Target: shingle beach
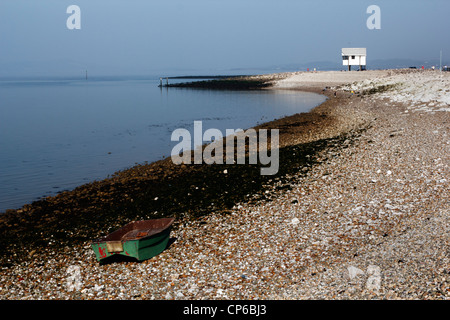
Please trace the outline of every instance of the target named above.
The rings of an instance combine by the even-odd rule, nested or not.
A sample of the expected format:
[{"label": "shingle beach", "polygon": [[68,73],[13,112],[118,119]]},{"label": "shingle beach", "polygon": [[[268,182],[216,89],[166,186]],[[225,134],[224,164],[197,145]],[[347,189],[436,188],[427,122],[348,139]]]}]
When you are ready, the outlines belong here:
[{"label": "shingle beach", "polygon": [[[329,99],[306,115],[296,115],[261,125],[268,128],[286,128],[280,139],[280,147],[295,146],[323,139],[327,140],[327,147],[318,152],[311,166],[300,167],[283,176],[264,181],[264,191],[248,195],[247,200],[233,204],[229,210],[215,210],[194,219],[179,217],[171,236],[173,240],[168,248],[158,256],[142,262],[124,261],[101,265],[96,260],[89,241],[75,242],[57,250],[51,239],[46,246],[27,251],[25,258],[15,260],[14,255],[3,257],[4,263],[0,268],[0,299],[193,299],[286,299],[450,299],[450,252],[449,248],[450,198],[450,72],[407,70],[402,69],[356,72],[300,72],[264,76],[274,84],[261,90],[303,90],[326,94]],[[9,218],[17,213],[11,212],[0,223],[5,228],[16,228]],[[223,174],[232,174],[230,167]],[[36,210],[30,205],[25,211]]]}]

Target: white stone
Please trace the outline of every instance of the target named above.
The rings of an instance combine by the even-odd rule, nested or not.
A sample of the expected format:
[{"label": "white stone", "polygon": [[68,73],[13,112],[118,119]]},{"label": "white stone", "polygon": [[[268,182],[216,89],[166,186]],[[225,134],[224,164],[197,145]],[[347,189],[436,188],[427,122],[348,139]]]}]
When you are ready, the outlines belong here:
[{"label": "white stone", "polygon": [[349,276],[351,280],[358,276],[359,275],[364,275],[364,272],[360,269],[353,266],[350,266],[347,268]]},{"label": "white stone", "polygon": [[381,270],[379,266],[373,265],[369,265],[367,269],[367,273],[371,276],[367,279],[366,286],[367,290],[373,291],[377,291],[380,290],[381,286]]}]

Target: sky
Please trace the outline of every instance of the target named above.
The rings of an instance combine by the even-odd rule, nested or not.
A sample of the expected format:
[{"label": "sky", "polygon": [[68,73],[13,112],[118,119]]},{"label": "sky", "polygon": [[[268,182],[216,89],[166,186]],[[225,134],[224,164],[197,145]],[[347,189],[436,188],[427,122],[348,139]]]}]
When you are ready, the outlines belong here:
[{"label": "sky", "polygon": [[[84,74],[87,69],[90,74],[103,75],[213,74],[227,74],[247,70],[308,63],[318,61],[329,61],[341,64],[341,47],[367,47],[368,67],[373,59],[404,59],[421,60],[438,59],[442,49],[444,61],[450,63],[450,44],[448,37],[450,26],[450,0],[370,0],[304,0],[60,0],[0,0],[0,77],[19,76],[71,76]],[[380,9],[380,29],[369,29],[366,23],[371,14],[366,12],[369,5],[377,5]],[[80,9],[80,29],[69,29],[66,23],[72,14],[66,12],[69,5],[77,5]]]}]

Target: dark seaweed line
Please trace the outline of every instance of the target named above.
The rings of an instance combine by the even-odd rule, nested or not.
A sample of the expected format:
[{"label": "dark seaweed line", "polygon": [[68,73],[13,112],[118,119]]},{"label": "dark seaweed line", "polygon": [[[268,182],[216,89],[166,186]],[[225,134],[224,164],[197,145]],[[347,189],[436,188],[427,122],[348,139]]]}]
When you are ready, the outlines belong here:
[{"label": "dark seaweed line", "polygon": [[[46,200],[39,201],[33,205],[39,208],[33,215],[42,215],[42,219],[36,224],[36,220],[29,216],[9,221],[10,225],[16,224],[16,228],[0,228],[0,264],[5,264],[12,254],[22,252],[23,259],[30,250],[46,249],[49,241],[56,241],[52,248],[86,243],[133,220],[166,217],[197,219],[212,212],[225,214],[237,203],[263,201],[270,201],[270,196],[264,193],[265,185],[278,181],[285,183],[291,181],[286,176],[306,172],[317,162],[316,155],[323,150],[339,146],[349,136],[343,135],[338,137],[287,147],[280,149],[280,171],[274,176],[260,176],[260,165],[193,165],[193,170],[176,175],[164,174],[156,179],[129,179],[122,183],[115,183],[111,193],[112,183],[102,182],[95,190],[85,190],[92,196],[79,196],[79,192],[67,203],[52,203]],[[108,192],[106,199],[93,195]],[[64,210],[69,207],[71,212],[65,214]],[[282,189],[289,189],[289,185],[284,185]],[[21,226],[18,233],[17,225]],[[17,255],[14,260],[19,260]],[[228,173],[224,174],[226,168]]]}]

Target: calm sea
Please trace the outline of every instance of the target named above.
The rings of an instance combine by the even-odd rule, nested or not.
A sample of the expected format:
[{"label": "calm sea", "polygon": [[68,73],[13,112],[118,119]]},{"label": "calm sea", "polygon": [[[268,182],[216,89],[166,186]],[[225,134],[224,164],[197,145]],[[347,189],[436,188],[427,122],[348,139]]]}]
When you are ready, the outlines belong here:
[{"label": "calm sea", "polygon": [[105,178],[117,171],[128,168],[138,163],[151,162],[170,156],[171,149],[178,143],[171,141],[171,133],[178,128],[192,129],[195,120],[203,120],[203,131],[209,128],[218,128],[225,134],[225,129],[249,128],[255,125],[300,112],[305,112],[324,101],[325,97],[317,94],[286,91],[223,91],[165,88],[158,88],[159,78],[151,80],[136,80],[111,78],[90,80],[0,81],[0,212],[20,207],[35,200],[96,180]]}]

